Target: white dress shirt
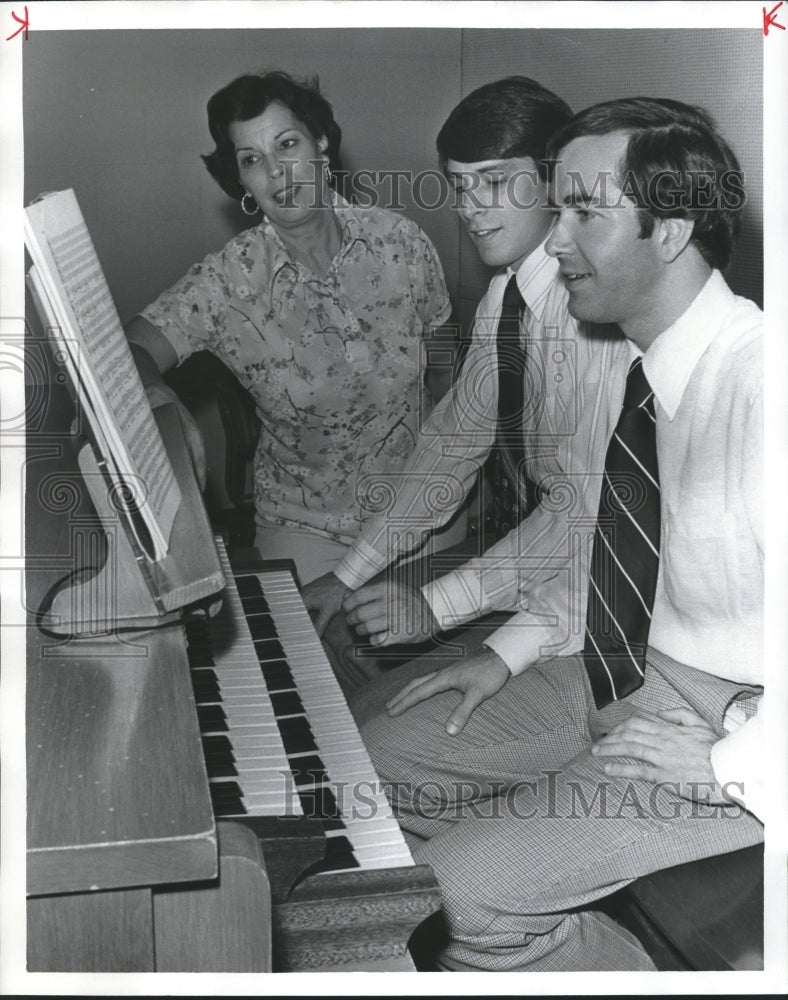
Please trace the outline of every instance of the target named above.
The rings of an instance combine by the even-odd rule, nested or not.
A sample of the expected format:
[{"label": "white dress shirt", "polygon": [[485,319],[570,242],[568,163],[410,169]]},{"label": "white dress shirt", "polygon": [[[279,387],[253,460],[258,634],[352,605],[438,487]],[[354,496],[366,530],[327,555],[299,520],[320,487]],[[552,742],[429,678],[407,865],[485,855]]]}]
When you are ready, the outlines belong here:
[{"label": "white dress shirt", "polygon": [[[644,371],[655,394],[661,502],[660,565],[648,644],[687,665],[734,682],[763,685],[762,363],[762,313],[754,303],[734,295],[716,270],[684,314],[657,338],[644,355]],[[584,534],[572,558],[560,573],[528,593],[527,607],[486,641],[517,674],[540,658],[582,651],[591,538]],[[719,783],[741,782],[744,789],[741,799],[757,816],[763,802],[760,716],[745,721],[737,706],[729,710],[724,721],[730,734],[713,746],[712,763]],[[621,410],[628,358],[619,358],[610,379],[609,436]],[[603,469],[604,449],[596,444],[596,469]],[[597,479],[592,506],[598,502],[599,484]]]},{"label": "white dress shirt", "polygon": [[[577,530],[575,518],[579,510],[586,511],[582,531],[592,531],[596,508],[586,510],[585,470],[598,466],[586,452],[589,441],[606,440],[609,433],[606,418],[600,432],[588,435],[582,428],[598,421],[600,410],[607,411],[608,373],[618,356],[629,357],[628,344],[618,331],[600,328],[591,333],[567,313],[568,295],[560,279],[557,261],[546,254],[542,243],[517,270],[518,286],[526,303],[523,319],[529,369],[542,391],[538,405],[524,407],[523,428],[527,475],[551,494],[520,525],[480,557],[424,588],[424,593],[442,629],[476,618],[490,610],[514,610],[525,606],[525,591],[551,578],[568,560]],[[495,275],[476,312],[470,348],[459,377],[423,427],[407,469],[397,476],[390,505],[367,522],[361,535],[333,572],[349,587],[358,588],[424,535],[447,521],[466,496],[494,442],[497,422],[497,325],[510,272],[507,268]],[[569,479],[575,502],[566,504],[565,489]]]}]

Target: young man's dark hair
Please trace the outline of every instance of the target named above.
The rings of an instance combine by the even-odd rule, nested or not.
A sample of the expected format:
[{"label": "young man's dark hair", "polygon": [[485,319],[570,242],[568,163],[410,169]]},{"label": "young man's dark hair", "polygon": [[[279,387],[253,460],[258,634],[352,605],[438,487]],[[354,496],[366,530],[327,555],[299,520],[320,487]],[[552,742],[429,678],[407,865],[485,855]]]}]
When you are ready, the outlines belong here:
[{"label": "young man's dark hair", "polygon": [[703,109],[672,100],[637,97],[598,104],[580,113],[550,138],[547,150],[548,160],[560,159],[560,151],[576,138],[620,132],[629,134],[627,151],[617,170],[616,184],[641,208],[641,237],[651,236],[656,218],[688,218],[694,221],[692,242],[710,266],[722,270],[727,266],[735,244],[740,212],[744,204],[743,175],[735,155],[717,130],[714,121]]},{"label": "young man's dark hair", "polygon": [[571,110],[563,100],[529,77],[511,76],[480,87],[468,95],[454,108],[441,129],[436,140],[441,166],[445,170],[448,159],[463,163],[520,157],[534,158],[541,177],[545,176],[544,156],[548,138],[571,118]]}]

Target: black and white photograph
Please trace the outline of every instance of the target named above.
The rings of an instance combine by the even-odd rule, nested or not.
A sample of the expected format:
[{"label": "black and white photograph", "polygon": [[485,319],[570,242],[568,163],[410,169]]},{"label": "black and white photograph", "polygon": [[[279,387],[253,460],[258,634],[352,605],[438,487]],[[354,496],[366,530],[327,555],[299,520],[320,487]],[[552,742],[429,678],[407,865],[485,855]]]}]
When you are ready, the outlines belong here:
[{"label": "black and white photograph", "polygon": [[37,995],[561,995],[783,993],[788,979],[788,766],[785,597],[786,287],[785,113],[788,6],[751,3],[215,2],[1,3],[5,115],[0,143],[0,354],[0,535],[2,832],[0,990]]}]

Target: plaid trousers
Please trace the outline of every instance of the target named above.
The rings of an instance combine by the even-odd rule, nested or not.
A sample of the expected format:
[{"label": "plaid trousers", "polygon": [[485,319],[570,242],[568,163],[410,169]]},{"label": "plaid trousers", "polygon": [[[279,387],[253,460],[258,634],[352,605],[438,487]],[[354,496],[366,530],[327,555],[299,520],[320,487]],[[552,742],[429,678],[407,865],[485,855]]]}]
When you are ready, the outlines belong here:
[{"label": "plaid trousers", "polygon": [[[680,798],[670,786],[607,776],[589,750],[594,739],[633,713],[649,716],[668,708],[691,708],[723,736],[722,719],[728,703],[741,692],[754,693],[753,689],[696,671],[651,649],[643,687],[624,700],[597,711],[581,657],[565,657],[536,665],[508,681],[498,694],[478,707],[459,736],[446,735],[444,723],[460,698],[456,691],[438,695],[391,719],[382,706],[409,680],[436,668],[434,656],[419,658],[361,693],[353,705],[365,741],[418,863],[431,864],[441,887],[448,942],[437,957],[439,967],[458,970],[511,971],[647,970],[655,967],[635,938],[609,918],[588,908],[588,904],[655,870],[752,845],[763,840],[763,825],[738,806],[710,806]],[[467,651],[478,648],[486,633],[479,629],[467,632]]]}]

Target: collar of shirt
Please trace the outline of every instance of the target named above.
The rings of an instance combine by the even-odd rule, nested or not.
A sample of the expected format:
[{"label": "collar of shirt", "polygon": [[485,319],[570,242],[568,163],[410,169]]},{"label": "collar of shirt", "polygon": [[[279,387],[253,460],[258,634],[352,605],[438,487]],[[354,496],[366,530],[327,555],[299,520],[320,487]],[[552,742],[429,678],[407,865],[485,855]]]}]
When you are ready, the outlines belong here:
[{"label": "collar of shirt", "polygon": [[728,287],[719,271],[714,270],[697,296],[678,320],[659,335],[643,356],[643,368],[656,398],[670,421],[674,417],[696,365],[711,344],[730,311],[735,296]]},{"label": "collar of shirt", "polygon": [[[548,255],[544,249],[549,233],[539,246],[534,249],[522,263],[516,273],[518,287],[529,310],[536,320],[541,323],[548,294],[556,279],[559,269],[558,260]],[[515,272],[508,266],[501,276],[505,279],[501,293],[501,297],[509,279]]]},{"label": "collar of shirt", "polygon": [[[342,259],[356,242],[362,242],[370,252],[378,253],[377,249],[366,233],[357,209],[336,192],[331,191],[332,206],[340,226],[341,234],[341,244],[335,259]],[[264,240],[273,248],[270,263],[270,294],[272,298],[275,279],[284,268],[291,268],[294,279],[298,273],[298,265],[282,242],[276,230],[266,218],[261,224]]]}]

